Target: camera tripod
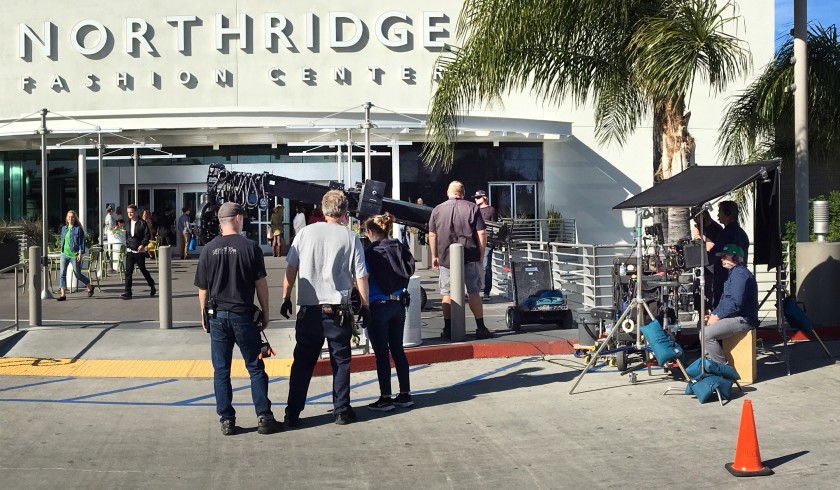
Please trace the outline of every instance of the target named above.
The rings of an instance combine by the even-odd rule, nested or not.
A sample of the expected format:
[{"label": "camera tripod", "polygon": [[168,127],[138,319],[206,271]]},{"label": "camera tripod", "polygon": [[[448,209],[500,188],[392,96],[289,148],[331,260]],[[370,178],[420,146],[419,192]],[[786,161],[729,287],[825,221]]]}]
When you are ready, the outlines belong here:
[{"label": "camera tripod", "polygon": [[[569,392],[571,396],[582,379],[597,362],[599,357],[608,345],[618,334],[624,321],[630,318],[632,313],[636,313],[636,331],[635,348],[640,351],[644,347],[641,338],[641,328],[645,312],[651,319],[655,318],[642,295],[642,236],[642,219],[652,216],[649,210],[640,211],[636,209],[635,245],[637,265],[636,270],[637,278],[635,286],[635,296],[619,318],[615,321],[610,332],[593,354],[589,362],[576,379]],[[689,378],[681,361],[675,360],[686,379]]]}]

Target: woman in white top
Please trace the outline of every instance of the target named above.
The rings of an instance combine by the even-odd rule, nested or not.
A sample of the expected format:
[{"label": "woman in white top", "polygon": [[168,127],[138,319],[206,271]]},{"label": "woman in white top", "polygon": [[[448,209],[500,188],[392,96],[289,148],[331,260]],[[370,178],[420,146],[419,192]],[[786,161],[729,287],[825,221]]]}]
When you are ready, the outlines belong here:
[{"label": "woman in white top", "polygon": [[106,205],[106,214],[104,218],[104,228],[106,232],[110,230],[114,224],[113,209],[111,205]]}]

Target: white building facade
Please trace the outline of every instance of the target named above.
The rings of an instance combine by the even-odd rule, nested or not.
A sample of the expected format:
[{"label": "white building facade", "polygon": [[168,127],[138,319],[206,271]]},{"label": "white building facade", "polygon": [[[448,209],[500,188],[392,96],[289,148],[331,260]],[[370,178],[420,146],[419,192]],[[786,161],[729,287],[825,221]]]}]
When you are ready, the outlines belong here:
[{"label": "white building facade", "polygon": [[[609,243],[631,240],[632,217],[610,210],[613,205],[652,185],[651,126],[641,127],[624,147],[600,147],[594,140],[592,112],[587,108],[547,106],[526,93],[507,97],[502,106],[475,108],[462,125],[456,165],[450,175],[424,167],[420,160],[427,111],[440,69],[435,60],[453,41],[461,3],[456,1],[394,2],[367,0],[280,2],[264,0],[184,0],[177,2],[131,2],[94,0],[29,2],[6,0],[0,26],[0,59],[5,61],[0,77],[0,167],[3,176],[0,217],[12,220],[40,214],[40,109],[48,109],[50,160],[47,192],[49,224],[58,227],[68,207],[78,208],[88,229],[95,228],[101,216],[98,199],[97,127],[112,149],[101,173],[103,203],[126,204],[136,201],[154,211],[180,214],[180,208],[199,206],[209,163],[219,162],[234,170],[271,173],[309,181],[341,180],[350,185],[364,177],[387,181],[390,197],[434,204],[446,198],[442,190],[453,177],[464,181],[469,191],[488,189],[495,205],[511,216],[543,217],[552,208],[577,221],[580,242]],[[749,43],[756,71],[773,57],[774,1],[740,1],[738,36]],[[697,87],[689,104],[693,114],[690,129],[697,142],[696,160],[701,164],[719,164],[714,146],[727,95],[710,97],[706,88]],[[363,103],[371,102],[371,175],[364,175]],[[161,145],[160,150],[183,157],[154,158],[160,151],[142,148],[135,179],[129,151],[115,147],[139,143]],[[266,222],[268,210],[256,214],[255,224]],[[285,202],[289,222],[295,203]],[[730,89],[731,95],[747,84],[746,80]]]}]

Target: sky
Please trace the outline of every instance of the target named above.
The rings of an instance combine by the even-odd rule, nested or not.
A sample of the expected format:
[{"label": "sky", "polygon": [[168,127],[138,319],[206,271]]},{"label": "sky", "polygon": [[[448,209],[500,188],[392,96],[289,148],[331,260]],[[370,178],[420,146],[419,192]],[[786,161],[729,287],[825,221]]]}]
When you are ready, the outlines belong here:
[{"label": "sky", "polygon": [[[833,24],[840,27],[840,0],[807,0],[807,5],[808,19],[809,23],[814,22],[819,22],[822,26],[826,27]],[[777,49],[781,44],[780,38],[786,35],[793,27],[794,0],[775,0],[776,27],[775,28]]]}]

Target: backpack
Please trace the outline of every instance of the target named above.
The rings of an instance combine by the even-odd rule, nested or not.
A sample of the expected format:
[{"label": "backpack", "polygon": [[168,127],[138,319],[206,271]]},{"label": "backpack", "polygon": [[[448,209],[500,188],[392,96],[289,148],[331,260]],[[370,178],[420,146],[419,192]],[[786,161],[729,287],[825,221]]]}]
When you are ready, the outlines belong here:
[{"label": "backpack", "polygon": [[407,246],[397,240],[387,239],[372,243],[365,249],[365,259],[369,270],[381,291],[387,295],[407,288],[409,281],[415,270],[415,260]]}]

